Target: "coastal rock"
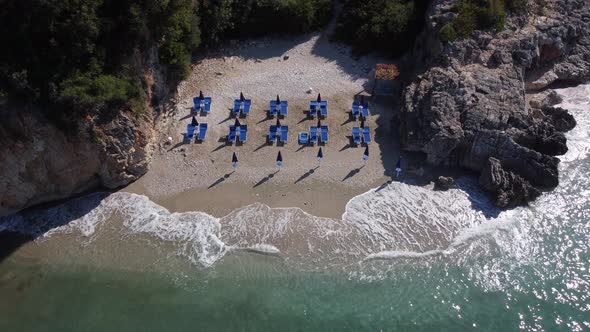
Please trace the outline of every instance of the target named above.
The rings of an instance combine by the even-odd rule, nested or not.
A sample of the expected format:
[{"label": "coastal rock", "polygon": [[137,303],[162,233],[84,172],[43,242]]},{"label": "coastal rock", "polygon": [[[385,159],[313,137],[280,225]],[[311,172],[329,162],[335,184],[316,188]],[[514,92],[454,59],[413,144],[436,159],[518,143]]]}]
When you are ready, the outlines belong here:
[{"label": "coastal rock", "polygon": [[0,155],[0,194],[0,216],[5,215],[36,204],[67,198],[75,194],[100,187],[117,188],[137,179],[147,171],[151,153],[152,140],[155,136],[153,128],[155,110],[166,99],[168,94],[165,69],[159,65],[157,52],[152,50],[142,54],[136,54],[136,64],[145,86],[147,98],[151,103],[145,105],[145,112],[139,113],[125,110],[109,109],[98,111],[90,111],[84,114],[73,116],[64,124],[58,126],[47,118],[46,111],[30,106],[0,102]]},{"label": "coastal rock", "polygon": [[495,197],[497,206],[505,208],[523,205],[536,198],[540,195],[540,191],[534,187],[520,176],[508,171],[504,170],[499,160],[495,158],[490,157],[485,164],[480,176],[479,181],[480,185],[486,190],[493,193]]},{"label": "coastal rock", "polygon": [[[504,32],[476,31],[471,38],[462,39],[446,44],[430,39],[432,53],[416,53],[416,58],[426,58],[426,70],[404,89],[398,123],[403,150],[425,153],[427,162],[436,165],[455,165],[481,173],[483,187],[495,195],[498,205],[506,207],[522,204],[538,196],[532,186],[539,188],[552,188],[558,185],[558,159],[553,157],[567,152],[566,138],[563,133],[575,126],[575,120],[566,110],[553,107],[561,101],[555,92],[543,92],[538,96],[528,94],[557,82],[582,83],[590,78],[590,6],[581,1],[555,1],[548,4],[547,16],[537,16],[536,11],[522,16],[510,15]],[[424,34],[436,36],[443,22],[449,22],[448,12],[453,0],[440,0],[432,2]],[[490,158],[499,162],[490,164]]]},{"label": "coastal rock", "polygon": [[455,187],[455,183],[453,178],[450,177],[440,176],[435,180],[435,189],[444,191]]}]

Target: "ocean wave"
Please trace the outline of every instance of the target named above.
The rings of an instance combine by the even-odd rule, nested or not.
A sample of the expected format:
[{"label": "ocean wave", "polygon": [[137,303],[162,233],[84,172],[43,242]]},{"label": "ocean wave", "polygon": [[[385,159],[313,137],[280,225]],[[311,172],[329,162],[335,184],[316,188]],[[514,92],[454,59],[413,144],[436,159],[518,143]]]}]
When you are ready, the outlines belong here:
[{"label": "ocean wave", "polygon": [[[240,208],[221,218],[217,218],[202,212],[173,213],[151,201],[145,196],[122,192],[111,194],[99,193],[71,200],[58,206],[43,210],[27,211],[0,219],[0,231],[9,230],[29,234],[42,241],[56,233],[77,235],[82,241],[91,242],[103,226],[119,221],[121,240],[138,236],[151,236],[174,247],[174,252],[201,266],[210,267],[232,250],[243,250],[280,256],[289,263],[302,267],[319,269],[377,260],[408,259],[429,259],[433,257],[452,257],[454,262],[461,264],[472,260],[479,255],[507,256],[526,264],[538,249],[535,243],[535,230],[530,227],[539,227],[538,219],[580,217],[564,213],[573,199],[565,196],[578,182],[579,176],[588,176],[584,166],[575,162],[588,157],[590,150],[590,87],[559,91],[566,100],[561,106],[570,109],[578,121],[578,126],[568,134],[569,152],[563,157],[561,186],[553,192],[544,194],[532,207],[503,211],[497,209],[477,185],[474,178],[466,177],[457,179],[457,188],[446,191],[435,191],[430,188],[396,182],[373,189],[350,200],[341,219],[323,218],[311,215],[298,208],[274,208],[258,203]],[[581,187],[581,194],[574,199],[578,204],[586,204],[589,191]]]}]

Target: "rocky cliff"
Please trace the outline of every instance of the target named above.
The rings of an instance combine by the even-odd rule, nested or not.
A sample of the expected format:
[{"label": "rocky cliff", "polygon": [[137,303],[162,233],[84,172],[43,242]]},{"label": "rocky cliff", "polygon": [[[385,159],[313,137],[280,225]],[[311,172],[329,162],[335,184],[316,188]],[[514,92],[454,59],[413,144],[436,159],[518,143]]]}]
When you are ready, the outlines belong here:
[{"label": "rocky cliff", "polygon": [[555,187],[558,183],[558,156],[568,151],[563,132],[575,127],[575,120],[564,110],[552,106],[559,101],[554,93],[535,94],[555,83],[581,83],[590,79],[590,3],[586,0],[547,1],[543,9],[534,1],[530,1],[526,14],[509,16],[504,30],[500,32],[476,31],[472,37],[444,44],[437,37],[441,27],[458,15],[451,10],[454,0],[435,0],[430,9],[424,40],[434,44],[426,48],[437,52],[426,56],[426,69],[403,92],[399,123],[403,149],[422,152],[427,156],[428,162],[437,165],[456,165],[481,173],[480,184],[496,197],[497,206],[508,207],[523,204],[537,197],[540,189]]},{"label": "rocky cliff", "polygon": [[165,77],[165,68],[159,65],[157,53],[154,49],[144,54],[136,54],[135,59],[149,101],[145,106],[144,112],[138,113],[122,110],[109,109],[98,112],[88,112],[66,126],[57,126],[47,119],[43,110],[30,106],[17,105],[5,102],[0,103],[0,153],[2,161],[0,166],[0,216],[40,203],[66,198],[83,191],[101,186],[115,188],[126,184],[136,179],[147,171],[150,154],[150,142],[154,136],[153,123],[155,110],[165,99],[167,90]]}]

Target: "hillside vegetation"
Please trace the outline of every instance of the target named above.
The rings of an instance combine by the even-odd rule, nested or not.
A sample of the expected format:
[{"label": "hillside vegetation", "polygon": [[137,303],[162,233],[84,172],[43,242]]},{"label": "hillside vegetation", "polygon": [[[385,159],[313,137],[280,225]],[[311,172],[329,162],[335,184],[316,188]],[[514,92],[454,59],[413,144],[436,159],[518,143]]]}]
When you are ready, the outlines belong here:
[{"label": "hillside vegetation", "polygon": [[181,79],[189,73],[192,52],[202,45],[212,45],[224,39],[259,35],[265,33],[297,33],[319,28],[331,17],[332,0],[221,0],[217,1],[175,0],[23,0],[19,1],[4,1],[0,9],[0,26],[5,33],[0,34],[0,41],[4,50],[0,55],[0,96],[39,104],[58,117],[82,110],[99,110],[107,107],[142,109],[145,95],[136,58],[153,46],[158,47],[161,64],[167,65],[171,83]]}]

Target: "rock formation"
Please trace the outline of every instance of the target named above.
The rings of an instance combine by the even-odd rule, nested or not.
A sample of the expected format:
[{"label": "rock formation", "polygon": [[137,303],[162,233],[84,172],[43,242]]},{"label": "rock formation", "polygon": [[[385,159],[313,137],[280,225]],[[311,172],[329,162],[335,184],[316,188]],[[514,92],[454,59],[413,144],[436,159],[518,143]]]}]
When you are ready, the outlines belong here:
[{"label": "rock formation", "polygon": [[74,194],[101,186],[109,188],[115,188],[126,184],[136,179],[147,171],[150,154],[150,142],[153,136],[153,107],[161,103],[167,90],[163,68],[159,67],[157,53],[151,52],[138,58],[147,95],[153,105],[146,105],[146,110],[139,115],[130,111],[106,110],[99,112],[90,112],[69,124],[67,128],[59,127],[47,119],[42,110],[29,106],[0,103],[0,154],[2,158],[0,164],[0,216],[40,203],[67,198]]},{"label": "rock formation", "polygon": [[[482,186],[495,195],[498,205],[506,207],[525,203],[538,196],[538,188],[552,188],[558,184],[558,159],[554,156],[564,154],[567,150],[564,132],[576,126],[573,117],[563,109],[551,107],[560,100],[555,94],[545,92],[539,96],[527,96],[556,82],[581,83],[590,79],[590,7],[585,0],[549,1],[545,17],[531,11],[527,16],[510,16],[503,32],[476,31],[473,37],[427,48],[433,50],[439,50],[439,54],[429,54],[429,64],[426,70],[404,90],[399,120],[402,145],[405,150],[424,152],[429,163],[437,165],[457,165],[481,173]],[[436,35],[441,27],[456,15],[448,10],[454,1],[438,0],[432,4],[425,35]]]}]

